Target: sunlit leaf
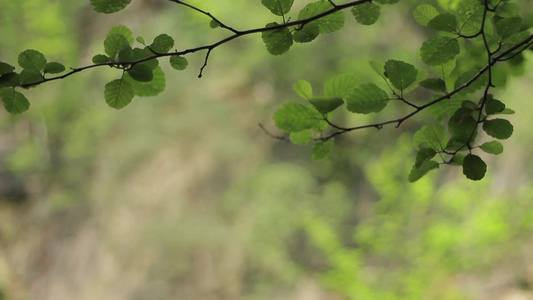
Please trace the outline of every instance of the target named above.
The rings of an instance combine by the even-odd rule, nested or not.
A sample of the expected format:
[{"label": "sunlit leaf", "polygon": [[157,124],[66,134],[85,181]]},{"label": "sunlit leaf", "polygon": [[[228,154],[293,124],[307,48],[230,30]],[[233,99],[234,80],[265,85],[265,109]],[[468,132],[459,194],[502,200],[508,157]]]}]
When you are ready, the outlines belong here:
[{"label": "sunlit leaf", "polygon": [[[341,11],[337,11],[337,12],[330,14],[312,22],[318,25],[320,34],[329,33],[341,29],[344,25],[345,18],[343,13]],[[323,0],[319,0],[319,1],[307,4],[299,13],[298,18],[300,20],[307,19],[332,9],[333,7],[329,1]]]},{"label": "sunlit leaf", "polygon": [[[126,39],[127,40],[129,45],[132,45],[134,41],[133,34],[131,30],[127,27],[124,25],[113,26],[108,32],[108,35],[117,34],[123,35]],[[143,38],[141,37],[140,37],[141,39]]]},{"label": "sunlit leaf", "polygon": [[388,105],[389,99],[387,93],[373,83],[370,83],[361,85],[351,92],[346,99],[347,105],[347,109],[352,112],[366,114],[374,112],[378,112],[382,110]]},{"label": "sunlit leaf", "polygon": [[309,129],[315,126],[317,120],[322,119],[322,116],[316,111],[300,104],[294,103],[287,103],[275,112],[273,118],[277,127],[285,131],[290,132],[296,132],[301,131],[305,129]]},{"label": "sunlit leaf", "polygon": [[448,139],[446,135],[446,129],[441,125],[435,124],[427,125],[418,130],[413,137],[413,141],[415,148],[420,149],[425,147],[430,148],[436,151],[441,151],[445,147],[448,142]]},{"label": "sunlit leaf", "polygon": [[301,97],[305,99],[309,99],[313,96],[313,92],[311,84],[308,81],[304,80],[299,80],[299,81],[295,83],[293,87],[297,94]]},{"label": "sunlit leaf", "polygon": [[[288,28],[281,28],[281,29],[266,31],[262,32],[262,38],[264,42],[269,53],[273,55],[280,55],[288,51],[293,44],[293,38]],[[266,27],[271,27],[279,25],[278,23],[274,22],[266,25]]]},{"label": "sunlit leaf", "polygon": [[113,108],[118,109],[122,108],[126,106],[130,103],[134,96],[133,86],[127,81],[122,79],[117,79],[110,82],[105,86],[104,93],[105,98],[108,105]]},{"label": "sunlit leaf", "polygon": [[359,78],[357,76],[349,74],[343,74],[332,77],[324,84],[324,95],[327,97],[337,97],[346,98],[357,86],[359,82]]},{"label": "sunlit leaf", "polygon": [[420,54],[423,62],[430,66],[440,65],[446,63],[455,58],[459,54],[460,50],[459,44],[457,39],[448,37],[440,36],[435,36],[437,37],[432,37],[425,41],[420,49]]},{"label": "sunlit leaf", "polygon": [[388,60],[385,64],[385,75],[390,81],[394,87],[401,91],[410,86],[416,80],[418,72],[414,66],[405,62],[396,60]]},{"label": "sunlit leaf", "polygon": [[355,18],[358,23],[362,25],[371,25],[377,22],[379,18],[381,13],[380,6],[376,4],[371,2],[367,2],[360,5],[354,6],[351,11]]},{"label": "sunlit leaf", "polygon": [[496,141],[491,141],[483,144],[479,147],[485,152],[491,154],[495,154],[497,155],[503,153],[504,149],[503,145],[500,142]]},{"label": "sunlit leaf", "polygon": [[120,34],[110,34],[112,35],[108,35],[104,41],[104,49],[106,54],[114,61],[117,57],[118,52],[121,50],[124,45],[129,45],[127,38],[124,35]]},{"label": "sunlit leaf", "polygon": [[429,22],[431,20],[440,14],[438,12],[433,6],[427,4],[423,4],[421,5],[420,5],[414,10],[413,15],[416,21],[422,25],[426,26]]},{"label": "sunlit leaf", "polygon": [[280,16],[286,15],[290,10],[293,4],[293,0],[261,0],[261,3],[267,8],[274,14]]}]

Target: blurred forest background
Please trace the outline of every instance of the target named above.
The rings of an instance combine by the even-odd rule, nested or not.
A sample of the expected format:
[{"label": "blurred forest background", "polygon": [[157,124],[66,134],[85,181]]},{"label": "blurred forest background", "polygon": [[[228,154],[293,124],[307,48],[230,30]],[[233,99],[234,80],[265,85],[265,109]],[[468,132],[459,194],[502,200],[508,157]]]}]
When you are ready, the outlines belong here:
[{"label": "blurred forest background", "polygon": [[[308,80],[317,86],[339,72],[358,75],[364,82],[376,79],[366,60],[401,59],[418,65],[418,48],[430,33],[414,22],[411,11],[422,1],[405,1],[398,5],[384,7],[383,16],[375,26],[362,27],[349,17],[343,31],[324,36],[309,45],[297,45],[282,57],[269,56],[259,36],[244,37],[215,50],[202,80],[196,77],[204,58],[203,53],[189,56],[189,69],[180,73],[167,68],[167,89],[156,98],[139,98],[120,112],[108,107],[103,98],[103,84],[117,76],[117,71],[102,67],[25,92],[33,107],[21,116],[12,116],[0,109],[0,299],[79,300],[164,300],[169,299],[226,300],[318,300],[477,299],[520,300],[533,299],[533,216],[531,100],[533,76],[533,52],[526,53],[526,67],[516,70],[496,96],[518,112],[509,118],[515,126],[514,136],[503,143],[507,150],[497,157],[483,156],[489,163],[489,174],[481,183],[466,180],[457,167],[442,168],[412,185],[406,181],[415,154],[411,139],[413,132],[431,120],[429,114],[407,122],[400,128],[354,132],[339,138],[329,160],[311,161],[310,149],[270,138],[258,126],[259,121],[277,135],[271,116],[280,105],[297,98],[291,87],[299,78]],[[0,0],[0,61],[13,62],[24,49],[38,49],[51,59],[72,67],[90,64],[91,56],[102,52],[102,43],[109,28],[123,23],[148,40],[163,32],[173,36],[179,49],[203,45],[226,36],[226,31],[209,29],[209,19],[165,0],[135,0],[125,11],[112,15],[96,14],[86,0]],[[258,0],[190,1],[238,29],[263,26],[273,18]],[[346,116],[346,122],[354,125],[374,120],[373,116]],[[295,1],[295,12],[310,1]],[[526,11],[533,12],[529,0],[521,2]]]}]

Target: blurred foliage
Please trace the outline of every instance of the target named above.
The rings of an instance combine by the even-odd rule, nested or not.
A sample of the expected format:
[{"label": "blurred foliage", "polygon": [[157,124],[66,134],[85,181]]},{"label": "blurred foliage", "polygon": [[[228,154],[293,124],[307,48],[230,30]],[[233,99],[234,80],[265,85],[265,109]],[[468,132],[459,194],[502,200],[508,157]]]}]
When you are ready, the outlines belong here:
[{"label": "blurred foliage", "polygon": [[[336,140],[343,145],[334,149],[329,160],[314,162],[309,157],[310,146],[298,147],[268,137],[256,126],[259,118],[269,130],[273,128],[272,113],[281,103],[297,99],[291,85],[303,76],[315,86],[340,72],[376,79],[367,62],[368,57],[415,57],[420,34],[407,29],[414,24],[404,12],[413,10],[408,1],[397,10],[383,10],[385,21],[375,26],[391,28],[381,37],[376,29],[363,30],[350,25],[336,35],[325,36],[309,47],[299,45],[286,55],[267,59],[261,37],[251,37],[219,49],[202,81],[181,72],[167,78],[167,90],[157,98],[142,99],[118,113],[110,110],[102,99],[101,88],[114,76],[103,69],[34,90],[34,108],[21,117],[0,112],[0,289],[8,299],[207,299],[503,299],[508,290],[519,290],[527,296],[533,282],[531,248],[533,219],[530,146],[533,138],[528,127],[529,96],[532,57],[528,54],[523,78],[511,80],[497,97],[508,99],[510,106],[523,108],[511,117],[517,131],[482,183],[471,183],[452,172],[433,174],[412,185],[404,182],[411,165],[404,159],[415,152],[410,141],[417,124],[408,122],[404,128],[365,131]],[[76,66],[88,63],[113,25],[126,24],[146,36],[155,36],[161,27],[172,28],[177,43],[196,45],[205,43],[209,20],[161,1],[134,1],[131,8],[109,19],[92,13],[86,5],[71,1],[0,0],[0,59],[11,59],[23,49],[38,47],[49,57],[60,57]],[[212,2],[212,12],[231,20],[243,28],[266,23],[263,8],[250,0]],[[338,116],[358,122],[374,121],[374,116]],[[189,69],[203,64],[202,55],[189,59]],[[80,33],[90,38],[90,42],[77,43]],[[235,12],[255,18],[231,18]],[[407,38],[413,43],[398,43]],[[338,55],[348,55],[338,62]],[[191,3],[203,6],[200,0]]]}]

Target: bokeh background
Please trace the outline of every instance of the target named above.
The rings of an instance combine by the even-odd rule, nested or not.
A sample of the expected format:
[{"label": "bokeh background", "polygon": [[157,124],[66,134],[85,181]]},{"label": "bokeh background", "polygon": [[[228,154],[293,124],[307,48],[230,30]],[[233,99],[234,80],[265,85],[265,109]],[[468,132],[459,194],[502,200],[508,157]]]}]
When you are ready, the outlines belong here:
[{"label": "bokeh background", "polygon": [[[419,65],[418,48],[430,33],[415,23],[410,12],[423,1],[406,1],[399,5],[384,7],[382,20],[372,27],[360,27],[347,13],[347,25],[341,31],[321,37],[310,45],[295,45],[287,55],[270,57],[259,36],[243,37],[214,51],[202,80],[196,77],[204,58],[203,53],[189,56],[189,69],[179,73],[166,66],[167,89],[155,98],[137,98],[120,112],[108,107],[103,98],[103,85],[119,74],[108,68],[93,69],[25,92],[31,103],[30,111],[15,117],[0,109],[0,299],[79,300],[190,300],[259,300],[265,299],[323,300],[472,299],[533,300],[533,189],[531,182],[533,136],[531,130],[533,52],[527,53],[525,67],[513,69],[504,89],[497,89],[496,96],[518,112],[509,118],[516,128],[513,137],[504,142],[505,152],[497,157],[481,154],[490,167],[486,179],[473,183],[463,177],[460,168],[442,168],[412,185],[406,179],[415,156],[411,134],[432,119],[427,115],[408,121],[400,128],[354,132],[339,138],[329,160],[312,161],[309,147],[296,146],[267,136],[257,125],[261,123],[274,134],[278,134],[271,117],[278,106],[298,98],[291,85],[301,78],[311,81],[320,93],[320,84],[339,72],[358,75],[363,82],[376,80],[366,60],[401,59]],[[123,23],[148,40],[163,32],[173,36],[179,49],[203,45],[221,39],[227,32],[209,29],[209,19],[165,0],[136,0],[124,11],[111,15],[96,14],[85,0],[0,0],[0,61],[14,62],[23,49],[38,49],[48,57],[74,67],[89,64],[92,56],[103,51],[102,43],[109,28]],[[257,0],[190,1],[239,29],[258,27],[272,21],[271,15]],[[379,119],[375,116],[345,116],[346,124],[358,124]],[[295,12],[310,1],[295,1]],[[525,0],[521,5],[531,13],[531,3]]]}]

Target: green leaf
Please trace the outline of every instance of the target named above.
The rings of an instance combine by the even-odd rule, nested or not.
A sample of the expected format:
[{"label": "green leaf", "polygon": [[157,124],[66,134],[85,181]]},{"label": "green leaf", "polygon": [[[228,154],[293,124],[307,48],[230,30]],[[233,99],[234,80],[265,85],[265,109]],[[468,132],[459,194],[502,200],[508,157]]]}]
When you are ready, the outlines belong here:
[{"label": "green leaf", "polygon": [[369,64],[371,67],[380,77],[385,78],[384,75],[384,64],[378,61],[374,60],[368,60]]},{"label": "green leaf", "polygon": [[[124,36],[128,42],[129,45],[132,45],[134,41],[133,34],[131,30],[127,27],[123,25],[120,25],[113,27],[108,31],[108,35],[118,34]],[[140,37],[141,39],[143,38],[141,37]]]},{"label": "green leaf", "polygon": [[333,140],[329,140],[324,142],[319,142],[314,145],[311,154],[313,159],[317,160],[321,160],[326,158],[330,153],[332,149],[333,145]]},{"label": "green leaf", "polygon": [[267,8],[274,14],[278,16],[282,16],[287,14],[291,9],[293,4],[293,0],[261,0],[261,3]]},{"label": "green leaf", "polygon": [[502,112],[505,108],[505,104],[498,100],[493,98],[491,95],[487,95],[488,98],[485,104],[485,112],[489,115],[496,114]]},{"label": "green leaf", "polygon": [[133,51],[130,45],[128,44],[124,44],[121,48],[117,54],[117,61],[122,62],[131,62],[133,59]]},{"label": "green leaf", "polygon": [[293,37],[295,42],[300,43],[307,43],[313,41],[320,33],[319,28],[317,23],[312,22],[305,25],[301,28],[294,31]]},{"label": "green leaf", "polygon": [[442,13],[432,19],[428,22],[427,26],[433,29],[434,29],[447,32],[456,32],[458,23],[456,18],[454,14],[448,13]]},{"label": "green leaf", "polygon": [[455,140],[461,143],[466,143],[469,139],[473,131],[477,129],[478,124],[476,120],[472,116],[472,110],[464,108],[459,108],[450,119],[448,123],[448,129],[454,140]]},{"label": "green leaf", "polygon": [[450,165],[457,166],[462,166],[464,161],[465,155],[464,155],[460,153],[456,153],[453,157],[451,161],[450,160]]},{"label": "green leaf", "polygon": [[173,38],[166,34],[159,34],[154,40],[150,47],[154,52],[159,53],[166,53],[171,50],[174,46],[174,42]]},{"label": "green leaf", "polygon": [[468,179],[476,181],[484,178],[487,168],[487,166],[483,160],[479,156],[471,154],[467,154],[463,161],[463,173]]},{"label": "green leaf", "polygon": [[[478,90],[483,88],[487,85],[488,81],[488,73],[485,73],[479,77],[467,87],[461,90],[459,93],[464,94],[474,93]],[[459,76],[455,82],[454,88],[456,89],[469,81],[476,76],[479,71],[476,69],[471,69],[465,72],[464,72]]]},{"label": "green leaf", "polygon": [[309,99],[313,97],[313,92],[311,84],[308,81],[304,80],[299,80],[299,81],[295,83],[293,87],[297,94],[301,97],[305,99]]},{"label": "green leaf", "polygon": [[91,4],[93,7],[95,11],[107,14],[117,12],[123,9],[128,5],[130,4],[131,0],[90,0]]},{"label": "green leaf", "polygon": [[137,81],[142,82],[148,82],[152,81],[153,77],[153,72],[151,68],[147,65],[142,63],[134,65],[127,73],[131,76],[131,77]]},{"label": "green leaf", "polygon": [[309,99],[309,101],[320,113],[325,114],[329,113],[333,111],[342,105],[344,102],[342,98],[341,98],[314,97],[314,98]]},{"label": "green leaf", "polygon": [[106,63],[110,62],[110,58],[107,56],[102,54],[98,54],[98,55],[93,56],[92,61],[94,64],[99,64]]},{"label": "green leaf", "polygon": [[[317,20],[310,22],[316,24],[319,28],[319,32],[322,34],[329,33],[341,29],[344,25],[345,17],[341,10],[336,12],[328,15]],[[301,20],[310,18],[319,14],[327,11],[333,9],[333,7],[329,1],[323,0],[319,0],[319,1],[307,4],[299,13],[298,19]]]},{"label": "green leaf", "polygon": [[418,130],[414,135],[413,140],[414,145],[416,149],[426,148],[430,148],[436,151],[441,151],[445,147],[448,142],[448,139],[446,135],[446,129],[442,125],[436,124],[427,125]]},{"label": "green leaf", "polygon": [[327,97],[338,97],[345,98],[355,89],[359,82],[359,78],[357,76],[349,74],[343,74],[332,77],[324,84],[324,95]]},{"label": "green leaf", "polygon": [[430,171],[439,168],[439,163],[435,161],[431,160],[419,167],[418,169],[414,164],[411,170],[408,178],[409,182],[415,182],[421,178],[425,175]]},{"label": "green leaf", "polygon": [[211,20],[209,24],[210,28],[214,29],[220,27],[220,23],[215,20]]},{"label": "green leaf", "polygon": [[0,98],[6,110],[7,111],[12,114],[19,114],[29,109],[30,104],[27,98],[22,94],[18,92],[11,88],[2,88],[0,91]]},{"label": "green leaf", "polygon": [[41,73],[37,71],[25,69],[21,71],[20,76],[20,84],[23,85],[31,85],[40,82],[44,79]]},{"label": "green leaf", "polygon": [[44,73],[55,74],[65,71],[65,67],[61,63],[55,62],[50,62],[46,64],[44,69],[43,71]]},{"label": "green leaf", "polygon": [[424,42],[420,50],[420,54],[423,62],[428,65],[432,66],[444,64],[453,59],[459,54],[460,50],[459,44],[457,39],[448,37],[441,36],[431,37],[431,38]]},{"label": "green leaf", "polygon": [[[155,96],[159,94],[164,91],[166,84],[165,79],[165,75],[160,67],[156,67],[152,69],[153,75],[153,79],[149,82],[140,82],[133,79],[129,74],[125,73],[124,79],[130,83],[133,87],[135,96],[146,97]],[[144,61],[143,64],[147,64]]]},{"label": "green leaf", "polygon": [[[281,55],[289,50],[293,43],[293,39],[291,34],[288,28],[279,29],[262,32],[262,39],[266,46],[269,53],[273,55]],[[279,25],[278,23],[273,22],[266,25],[267,28]]]},{"label": "green leaf", "polygon": [[311,128],[316,125],[317,120],[322,120],[323,118],[318,112],[312,109],[306,107],[300,104],[290,102],[284,105],[279,109],[274,114],[273,118],[277,127],[287,132],[296,132]]},{"label": "green leaf", "polygon": [[515,111],[509,108],[505,108],[505,109],[497,113],[498,114],[505,114],[510,115],[515,114]]},{"label": "green leaf", "polygon": [[[154,55],[152,51],[147,47],[143,48],[145,49],[135,48],[133,49],[132,54],[132,60],[135,61],[149,57],[153,57]],[[143,64],[147,64],[149,66],[153,69],[154,69],[159,65],[158,60],[154,58],[146,61],[143,61]]]},{"label": "green leaf", "polygon": [[0,76],[13,72],[15,69],[16,68],[6,63],[0,62]]},{"label": "green leaf", "polygon": [[105,53],[114,61],[117,57],[118,52],[121,50],[124,45],[129,45],[127,38],[124,35],[120,34],[109,34],[104,41],[104,45]]},{"label": "green leaf", "polygon": [[464,35],[472,35],[476,34],[481,30],[484,12],[484,5],[477,0],[462,0],[459,4],[457,12],[459,18],[460,28],[460,33]]},{"label": "green leaf", "polygon": [[513,17],[511,18],[505,18],[501,20],[496,23],[496,32],[504,39],[510,36],[519,32],[522,26],[522,19],[519,17]]},{"label": "green leaf", "polygon": [[529,31],[524,31],[517,33],[510,36],[506,39],[504,41],[500,50],[501,52],[508,50],[516,45],[521,43],[527,39],[528,39],[530,35]]},{"label": "green leaf", "polygon": [[506,2],[502,2],[496,9],[495,13],[499,16],[505,18],[518,16],[519,15],[521,10],[520,5],[516,3]]},{"label": "green leaf", "polygon": [[420,168],[421,167],[436,155],[437,153],[434,149],[430,148],[423,147],[418,151],[415,162],[415,166],[416,168]]},{"label": "green leaf", "polygon": [[374,3],[369,2],[354,6],[351,11],[355,18],[358,23],[362,25],[371,25],[377,22],[381,14],[380,10],[380,6]]},{"label": "green leaf", "polygon": [[19,86],[20,84],[21,78],[20,80],[20,75],[14,72],[10,72],[12,73],[3,74],[5,75],[0,76],[0,88],[5,87],[12,87]]},{"label": "green leaf", "polygon": [[503,153],[504,149],[503,145],[500,142],[496,141],[491,141],[483,144],[479,147],[485,152],[491,154],[495,154],[497,155]]},{"label": "green leaf", "polygon": [[513,131],[513,126],[508,120],[502,119],[496,118],[498,119],[486,120],[483,124],[483,130],[489,135],[495,138],[500,139],[506,139],[510,137],[512,135]]},{"label": "green leaf", "polygon": [[21,67],[26,70],[40,72],[45,68],[47,61],[44,55],[38,51],[29,49],[31,50],[26,50],[20,53],[18,57],[18,62]]},{"label": "green leaf", "polygon": [[134,92],[133,87],[128,81],[121,79],[117,79],[112,81],[105,85],[104,94],[106,102],[109,106],[113,108],[118,109],[122,108],[128,105],[132,100],[134,96]]},{"label": "green leaf", "polygon": [[295,132],[291,132],[290,137],[291,142],[292,142],[297,145],[306,145],[314,139],[313,133],[309,130],[303,130],[301,131]]},{"label": "green leaf", "polygon": [[352,112],[366,114],[374,112],[378,112],[384,109],[388,103],[389,99],[386,92],[381,89],[373,83],[366,84],[362,84],[354,90],[349,95],[346,99],[347,105],[347,109]]},{"label": "green leaf", "polygon": [[[454,113],[460,108],[461,108],[462,100],[453,98],[451,99],[445,99],[429,107],[428,109],[431,114],[436,121],[442,122],[449,117],[453,116]],[[438,98],[441,96],[437,96],[434,98]]]},{"label": "green leaf", "polygon": [[184,70],[186,69],[188,65],[188,61],[185,57],[181,56],[171,56],[170,59],[170,64],[172,67],[173,68],[177,70]]},{"label": "green leaf", "polygon": [[422,25],[426,26],[429,22],[431,20],[440,14],[438,12],[433,6],[425,4],[418,6],[413,13],[413,15],[416,21]]},{"label": "green leaf", "polygon": [[429,78],[420,82],[419,85],[427,89],[440,92],[446,92],[446,84],[443,79],[437,78]]},{"label": "green leaf", "polygon": [[416,80],[418,72],[414,66],[410,64],[406,63],[402,61],[392,60],[388,60],[385,64],[385,75],[390,81],[394,87],[401,91],[410,86]]},{"label": "green leaf", "polygon": [[145,40],[142,36],[138,36],[136,39],[137,42],[143,45],[147,44],[146,43]]}]

